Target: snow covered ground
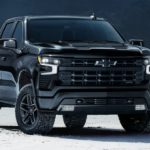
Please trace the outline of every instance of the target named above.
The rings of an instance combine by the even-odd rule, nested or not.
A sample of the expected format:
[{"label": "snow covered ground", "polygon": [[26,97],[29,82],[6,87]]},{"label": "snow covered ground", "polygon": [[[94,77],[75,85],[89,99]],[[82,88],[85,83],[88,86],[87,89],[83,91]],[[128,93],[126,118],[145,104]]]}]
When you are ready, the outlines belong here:
[{"label": "snow covered ground", "polygon": [[23,133],[19,130],[15,120],[14,109],[1,109],[0,112],[0,150],[57,150],[150,150],[150,134],[135,135],[137,134],[126,134],[122,128],[118,120],[117,116],[88,116],[88,120],[84,129],[76,131],[67,131],[64,127],[63,121],[61,116],[58,116],[55,123],[55,127],[52,132],[52,134],[48,136],[32,135],[27,135]]}]

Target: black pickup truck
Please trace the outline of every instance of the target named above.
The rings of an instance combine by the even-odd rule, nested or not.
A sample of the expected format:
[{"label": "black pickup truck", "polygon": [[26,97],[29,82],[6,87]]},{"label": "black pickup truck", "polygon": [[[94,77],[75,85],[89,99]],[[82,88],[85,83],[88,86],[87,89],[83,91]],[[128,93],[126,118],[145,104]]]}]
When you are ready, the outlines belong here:
[{"label": "black pickup truck", "polygon": [[18,17],[7,20],[3,25],[0,31],[0,107],[15,107],[16,113],[16,117],[18,124],[22,131],[28,134],[47,134],[52,130],[56,114],[63,115],[64,122],[67,128],[71,129],[82,128],[87,120],[87,115],[110,114],[117,114],[124,129],[129,132],[146,132],[150,131],[150,118],[149,114],[150,106],[150,49],[143,47],[143,41],[137,40],[132,40],[128,42],[116,29],[105,20],[94,16],[88,17],[64,16],[27,16],[23,17]]}]

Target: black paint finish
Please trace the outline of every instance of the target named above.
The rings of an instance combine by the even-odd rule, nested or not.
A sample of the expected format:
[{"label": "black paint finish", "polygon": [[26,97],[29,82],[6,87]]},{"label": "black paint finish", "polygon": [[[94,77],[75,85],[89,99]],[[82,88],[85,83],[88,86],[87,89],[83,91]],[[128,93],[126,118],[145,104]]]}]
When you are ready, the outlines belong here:
[{"label": "black paint finish", "polygon": [[[0,39],[0,101],[3,105],[1,106],[14,106],[18,95],[21,89],[28,84],[32,84],[35,96],[36,96],[38,106],[40,110],[56,111],[60,104],[67,104],[65,100],[70,98],[69,105],[79,99],[93,99],[93,97],[99,98],[114,99],[120,97],[126,101],[131,97],[136,103],[129,104],[129,106],[121,104],[121,107],[115,106],[111,106],[112,103],[107,106],[93,106],[93,105],[86,107],[86,105],[76,106],[76,111],[82,112],[82,111],[93,114],[104,113],[108,114],[109,113],[135,113],[134,108],[138,99],[142,98],[143,102],[146,106],[146,111],[149,111],[150,105],[149,76],[146,74],[144,62],[145,58],[149,59],[150,55],[150,49],[143,47],[130,45],[128,42],[120,43],[97,43],[79,42],[73,43],[69,42],[65,43],[43,43],[45,44],[37,43],[35,44],[27,41],[26,32],[26,24],[29,19],[41,19],[45,18],[49,19],[53,18],[61,19],[65,18],[72,19],[80,19],[81,21],[85,19],[93,21],[90,17],[55,16],[35,16],[30,17],[18,17],[7,20],[3,25],[0,32],[2,34],[6,24],[14,22],[11,34],[10,39]],[[53,57],[61,60],[63,66],[60,65],[58,69],[58,74],[45,76],[40,75],[42,71],[51,70],[46,66],[41,66],[38,61],[38,56]],[[22,37],[23,41],[20,48],[3,48],[4,41],[9,40],[13,37],[13,32],[18,22],[22,21],[22,27],[23,33]],[[109,63],[113,60],[118,62],[118,60],[124,60],[124,64],[122,64],[127,66],[120,67],[116,65],[112,66]],[[94,66],[85,65],[85,61],[82,60],[95,61]],[[107,61],[107,63],[101,66],[96,66],[96,61]],[[127,84],[113,84],[119,80],[122,80],[121,83],[128,82]],[[70,75],[66,75],[71,71],[74,77],[70,79]],[[66,84],[66,78],[72,82]],[[108,84],[99,84],[105,80]],[[59,75],[65,71],[65,78],[63,75]],[[133,80],[134,84],[133,86],[129,80]],[[133,77],[134,75],[137,81],[135,83]],[[112,70],[109,77],[108,71]],[[137,60],[135,64],[133,64],[133,60]],[[97,74],[95,79],[94,70]],[[126,76],[132,76],[132,79]],[[138,75],[139,72],[143,74]],[[64,84],[61,83],[65,80]],[[77,64],[74,64],[76,60]],[[104,79],[100,77],[102,75]],[[81,78],[81,73],[82,75],[82,81]],[[119,76],[120,73],[122,77]]]}]

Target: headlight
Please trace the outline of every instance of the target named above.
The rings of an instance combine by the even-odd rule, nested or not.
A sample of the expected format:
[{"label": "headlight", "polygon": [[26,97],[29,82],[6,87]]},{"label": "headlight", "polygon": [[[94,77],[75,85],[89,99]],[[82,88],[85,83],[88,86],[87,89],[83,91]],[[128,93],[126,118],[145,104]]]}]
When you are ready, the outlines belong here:
[{"label": "headlight", "polygon": [[48,68],[52,68],[49,70],[49,69],[42,72],[41,71],[41,75],[54,75],[58,73],[58,68],[60,64],[60,60],[56,58],[49,57],[45,56],[38,56],[38,61],[42,67],[43,66]]},{"label": "headlight", "polygon": [[145,59],[144,62],[145,65],[148,65],[149,63],[149,59]]},{"label": "headlight", "polygon": [[56,58],[49,57],[43,56],[38,56],[38,62],[43,65],[46,64],[60,65],[60,60]]}]

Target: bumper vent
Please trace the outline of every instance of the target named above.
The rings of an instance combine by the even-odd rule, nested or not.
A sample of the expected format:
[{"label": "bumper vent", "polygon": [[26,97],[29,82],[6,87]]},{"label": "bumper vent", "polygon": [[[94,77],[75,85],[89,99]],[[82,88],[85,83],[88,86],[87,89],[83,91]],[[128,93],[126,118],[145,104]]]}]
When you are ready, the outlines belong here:
[{"label": "bumper vent", "polygon": [[119,98],[107,98],[109,99],[103,98],[92,98],[94,99],[90,98],[85,98],[83,101],[85,102],[82,104],[87,105],[133,105],[134,104],[134,100],[133,99]]},{"label": "bumper vent", "polygon": [[48,89],[49,85],[50,85],[51,77],[52,76],[44,76],[40,75],[40,76],[39,80],[40,78],[39,83],[39,88],[42,89]]}]

